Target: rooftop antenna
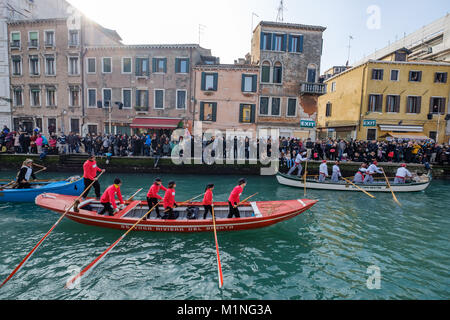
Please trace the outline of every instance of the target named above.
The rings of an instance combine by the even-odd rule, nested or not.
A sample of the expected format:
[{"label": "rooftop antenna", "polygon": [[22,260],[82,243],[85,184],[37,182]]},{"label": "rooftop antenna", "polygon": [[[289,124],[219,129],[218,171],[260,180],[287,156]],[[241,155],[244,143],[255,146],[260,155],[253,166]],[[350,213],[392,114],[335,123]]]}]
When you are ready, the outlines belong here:
[{"label": "rooftop antenna", "polygon": [[259,17],[256,13],[252,12],[252,28],[251,32],[253,35],[254,25],[254,18],[255,16],[259,18]]},{"label": "rooftop antenna", "polygon": [[353,36],[351,35],[349,35],[349,39],[348,52],[348,59],[346,65],[348,67],[350,62],[350,58],[351,46],[351,41],[354,40]]},{"label": "rooftop antenna", "polygon": [[201,24],[199,24],[199,31],[198,29],[199,35],[199,46],[201,42],[201,35],[204,34],[204,30],[206,29],[206,26]]},{"label": "rooftop antenna", "polygon": [[286,8],[284,6],[284,0],[280,0],[280,4],[278,8],[278,12],[276,20],[276,22],[284,22],[284,11]]}]

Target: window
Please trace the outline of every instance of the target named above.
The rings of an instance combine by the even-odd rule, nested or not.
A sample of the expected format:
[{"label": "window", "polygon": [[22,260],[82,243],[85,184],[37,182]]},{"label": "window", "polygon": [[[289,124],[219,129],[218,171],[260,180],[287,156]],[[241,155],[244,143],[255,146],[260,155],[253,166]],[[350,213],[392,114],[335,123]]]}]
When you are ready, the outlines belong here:
[{"label": "window", "polygon": [[16,49],[21,47],[21,33],[19,32],[15,32],[11,33],[11,48],[12,48]]},{"label": "window", "polygon": [[93,134],[97,135],[97,125],[88,125],[88,132],[89,134]]},{"label": "window", "polygon": [[308,68],[307,71],[307,82],[310,83],[315,83],[316,81],[316,69],[314,68]]},{"label": "window", "polygon": [[177,90],[176,105],[178,106],[175,108],[180,109],[186,109],[187,91],[185,90]]},{"label": "window", "polygon": [[45,59],[45,71],[46,75],[55,75],[55,57],[53,56],[46,56]]},{"label": "window", "polygon": [[79,75],[79,57],[69,57],[69,75]]},{"label": "window", "polygon": [[289,38],[290,38],[289,47],[289,52],[294,52],[299,53],[303,52],[303,36],[301,35],[297,36],[293,35],[290,35]]},{"label": "window", "polygon": [[200,102],[200,121],[207,121],[216,122],[217,107],[217,103],[204,102]]},{"label": "window", "polygon": [[95,89],[88,89],[88,107],[92,108],[96,108],[97,106],[97,90]]},{"label": "window", "polygon": [[436,142],[437,136],[437,131],[430,131],[429,134],[429,138],[434,141]]},{"label": "window", "polygon": [[56,90],[54,87],[50,87],[46,89],[46,105],[49,106],[56,106]]},{"label": "window", "polygon": [[40,74],[39,69],[39,59],[37,55],[33,56],[30,56],[29,60],[30,66],[30,75],[35,76],[39,75]]},{"label": "window", "polygon": [[131,109],[132,103],[132,89],[122,89],[122,95],[123,107],[126,109]]},{"label": "window", "polygon": [[420,71],[410,71],[409,77],[409,81],[412,82],[421,82],[422,74],[422,72]]},{"label": "window", "polygon": [[154,58],[153,61],[153,72],[156,73],[166,73],[167,69],[167,59],[165,58]]},{"label": "window", "polygon": [[96,58],[87,58],[87,73],[90,74],[95,74],[96,72]]},{"label": "window", "polygon": [[268,33],[262,33],[261,45],[261,49],[266,50],[271,50],[272,48],[272,34]]},{"label": "window", "polygon": [[23,90],[20,88],[14,88],[13,91],[13,105],[16,106],[23,106]]},{"label": "window", "polygon": [[272,98],[272,102],[271,107],[272,105],[271,111],[271,115],[274,116],[280,116],[281,112],[280,108],[281,104],[281,99],[279,98]]},{"label": "window", "polygon": [[51,135],[51,134],[56,132],[56,118],[48,118],[47,122],[48,126],[48,131],[50,135]]},{"label": "window", "polygon": [[435,114],[445,114],[446,104],[446,99],[441,97],[431,97],[430,100],[430,113]]},{"label": "window", "polygon": [[80,124],[79,119],[72,119],[70,120],[71,132],[76,133],[80,133]]},{"label": "window", "polygon": [[437,72],[435,75],[435,83],[447,83],[448,72],[447,74],[447,72],[443,73],[441,72]]},{"label": "window", "polygon": [[154,95],[154,108],[157,109],[164,109],[164,90],[156,89],[155,88]]},{"label": "window", "polygon": [[270,83],[270,69],[271,71],[270,63],[266,61],[262,64],[261,77],[261,82],[264,83]]},{"label": "window", "polygon": [[386,112],[391,113],[399,113],[400,111],[400,96],[396,95],[387,95],[386,102]]},{"label": "window", "polygon": [[175,72],[178,73],[189,73],[189,59],[187,58],[176,58],[175,63]]},{"label": "window", "polygon": [[257,75],[244,75],[246,74],[242,75],[242,92],[256,92],[257,90]]},{"label": "window", "polygon": [[102,58],[102,72],[105,73],[112,73],[112,58]]},{"label": "window", "polygon": [[32,88],[30,91],[30,105],[33,107],[37,107],[41,106],[40,98],[41,90],[37,88]]},{"label": "window", "polygon": [[48,47],[54,47],[55,42],[54,41],[55,39],[54,35],[54,31],[45,31],[45,46]]},{"label": "window", "polygon": [[255,111],[256,107],[255,105],[247,104],[242,104],[240,105],[239,122],[242,123],[254,123],[255,121]]},{"label": "window", "polygon": [[382,69],[373,69],[372,72],[372,80],[383,80],[383,76],[384,70]]},{"label": "window", "polygon": [[289,98],[288,101],[287,112],[287,116],[290,117],[295,117],[297,112],[297,99],[293,98]]},{"label": "window", "polygon": [[128,57],[124,57],[126,58],[122,58],[122,73],[127,74],[133,73],[132,72],[132,59]]},{"label": "window", "polygon": [[147,58],[136,58],[136,76],[140,77],[143,76],[148,77],[150,74],[149,63],[149,59]]},{"label": "window", "polygon": [[22,61],[20,56],[12,56],[12,75],[16,76],[20,76],[22,73]]},{"label": "window", "polygon": [[39,33],[36,31],[32,31],[34,32],[29,32],[29,48],[38,48],[39,44]]},{"label": "window", "polygon": [[332,82],[331,87],[331,92],[335,92],[336,90],[336,82]]},{"label": "window", "polygon": [[276,62],[278,63],[275,63],[273,73],[273,83],[281,84],[282,82],[282,66],[280,62]]},{"label": "window", "polygon": [[43,129],[42,122],[42,118],[36,118],[35,123],[37,128],[41,129],[41,130]]},{"label": "window", "polygon": [[260,103],[259,114],[262,115],[269,115],[269,97],[260,97]]},{"label": "window", "polygon": [[419,96],[409,96],[407,99],[407,113],[414,114],[419,114],[421,111],[421,97]]},{"label": "window", "polygon": [[148,110],[149,104],[148,94],[148,90],[136,90],[136,107],[140,109],[141,111]]},{"label": "window", "polygon": [[77,30],[70,30],[69,33],[69,46],[72,47],[77,47],[79,44],[79,31]]},{"label": "window", "polygon": [[217,91],[218,79],[218,74],[216,73],[204,73],[203,71],[202,76],[201,90],[206,91]]},{"label": "window", "polygon": [[367,132],[367,139],[368,141],[372,141],[376,140],[377,136],[377,129],[368,129]]},{"label": "window", "polygon": [[326,106],[326,117],[331,117],[332,115],[332,103],[328,102]]},{"label": "window", "polygon": [[391,70],[391,81],[399,81],[399,70]]},{"label": "window", "polygon": [[377,112],[381,113],[382,111],[382,103],[383,95],[374,94],[370,94],[372,95],[369,95],[369,102],[368,111],[371,112]]},{"label": "window", "polygon": [[283,44],[284,36],[282,35],[274,35],[274,46],[273,50],[276,51],[283,51],[283,47],[284,43]]},{"label": "window", "polygon": [[69,106],[73,107],[77,107],[80,106],[79,101],[79,92],[80,92],[78,87],[72,87],[70,88],[69,101]]},{"label": "window", "polygon": [[102,91],[102,95],[103,105],[105,108],[109,108],[111,106],[112,96],[112,90],[110,89],[103,89]]}]

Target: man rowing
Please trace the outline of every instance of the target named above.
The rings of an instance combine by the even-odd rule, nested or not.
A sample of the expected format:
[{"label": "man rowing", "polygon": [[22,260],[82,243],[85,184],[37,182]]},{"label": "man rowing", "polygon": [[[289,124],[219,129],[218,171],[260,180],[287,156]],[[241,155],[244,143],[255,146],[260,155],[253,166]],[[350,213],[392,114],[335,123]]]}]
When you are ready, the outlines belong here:
[{"label": "man rowing", "polygon": [[[87,197],[89,193],[92,186],[93,186],[95,191],[97,201],[98,200],[100,199],[100,189],[101,189],[100,185],[98,181],[93,182],[95,181],[98,172],[102,172],[102,168],[101,170],[97,165],[94,154],[93,156],[92,154],[88,159],[83,165],[83,169],[84,173],[83,177],[84,179],[85,192],[83,196],[84,201]],[[94,183],[91,187],[91,185],[94,182]]]},{"label": "man rowing", "polygon": [[406,168],[408,166],[405,164],[401,164],[401,166],[402,167],[398,168],[394,182],[394,184],[405,184],[407,178],[412,178],[412,175],[410,171]]},{"label": "man rowing", "polygon": [[288,175],[292,175],[292,174],[298,167],[298,172],[297,176],[300,177],[303,169],[302,166],[302,162],[306,161],[307,159],[306,154],[307,156],[307,152],[299,152],[296,157],[294,166],[289,170]]},{"label": "man rowing", "polygon": [[323,160],[321,165],[319,167],[319,181],[320,183],[324,183],[327,177],[329,177],[328,171],[327,162],[326,160]]},{"label": "man rowing", "polygon": [[175,199],[176,191],[175,193],[176,184],[174,181],[170,181],[168,185],[165,195],[163,199],[163,203],[165,211],[165,213],[162,219],[167,220],[175,220],[179,217],[179,213],[178,212],[174,213],[173,209],[179,206],[176,204]]},{"label": "man rowing", "polygon": [[366,175],[364,182],[364,184],[370,184],[374,183],[374,180],[373,175],[377,173],[382,174],[383,174],[383,172],[378,166],[378,162],[376,161],[374,161],[369,167],[367,170]]},{"label": "man rowing", "polygon": [[238,207],[240,203],[240,198],[247,183],[245,179],[240,179],[238,185],[233,190],[230,195],[228,200],[229,208],[229,212],[228,219],[230,219],[234,217],[236,218],[240,218],[240,213]]},{"label": "man rowing", "polygon": [[[106,211],[109,216],[113,216],[121,210],[123,210],[125,207],[120,188],[122,184],[120,179],[116,178],[113,185],[112,185],[106,189],[101,198],[100,201],[103,206],[102,210],[97,213],[102,216]],[[115,198],[116,194],[121,206],[117,207]]]},{"label": "man rowing", "polygon": [[333,167],[332,172],[332,179],[331,177],[332,182],[337,183],[339,182],[339,180],[342,176],[339,165],[340,165],[340,161],[336,161]]},{"label": "man rowing", "polygon": [[19,189],[27,189],[31,187],[31,186],[30,182],[29,184],[30,178],[36,179],[36,177],[33,170],[33,160],[29,159],[28,159],[24,161],[22,166],[18,174],[16,182],[18,190]]},{"label": "man rowing", "polygon": [[[147,201],[149,208],[149,209],[155,206],[159,201],[163,200],[163,198],[158,194],[160,190],[167,191],[167,187],[166,189],[162,184],[162,180],[160,178],[156,178],[158,179],[155,179],[154,183],[149,190],[147,196]],[[159,210],[159,206],[156,206],[155,210],[157,215],[157,218],[161,218],[160,212]],[[150,214],[147,216],[150,216],[151,212]],[[143,219],[146,220],[147,218]]]},{"label": "man rowing", "polygon": [[362,184],[364,182],[366,171],[367,173],[367,165],[364,163],[363,163],[356,174],[355,175],[353,182]]}]

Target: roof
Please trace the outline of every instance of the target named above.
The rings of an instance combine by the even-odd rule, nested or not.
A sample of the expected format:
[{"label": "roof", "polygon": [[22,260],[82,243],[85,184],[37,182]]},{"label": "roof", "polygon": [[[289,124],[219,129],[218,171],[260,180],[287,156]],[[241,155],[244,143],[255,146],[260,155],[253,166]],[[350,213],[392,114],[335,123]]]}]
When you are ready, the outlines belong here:
[{"label": "roof", "polygon": [[243,69],[254,69],[255,71],[259,71],[259,66],[255,65],[245,64],[212,64],[214,65],[209,64],[205,64],[203,65],[197,65],[193,68],[196,69],[238,69],[242,70]]},{"label": "roof", "polygon": [[124,50],[133,49],[191,49],[189,48],[196,49],[201,49],[208,50],[201,47],[197,44],[142,44],[140,45],[118,45],[96,46],[88,46],[87,49],[97,50],[108,49],[126,49]]},{"label": "roof", "polygon": [[7,21],[7,24],[10,25],[32,24],[43,23],[65,22],[67,21],[67,18],[47,18],[45,19],[27,19],[15,20]]},{"label": "roof", "polygon": [[290,23],[279,22],[267,21],[261,21],[258,26],[262,26],[282,28],[290,28],[307,30],[316,31],[320,31],[322,32],[326,30],[326,27],[313,25],[298,24]]}]

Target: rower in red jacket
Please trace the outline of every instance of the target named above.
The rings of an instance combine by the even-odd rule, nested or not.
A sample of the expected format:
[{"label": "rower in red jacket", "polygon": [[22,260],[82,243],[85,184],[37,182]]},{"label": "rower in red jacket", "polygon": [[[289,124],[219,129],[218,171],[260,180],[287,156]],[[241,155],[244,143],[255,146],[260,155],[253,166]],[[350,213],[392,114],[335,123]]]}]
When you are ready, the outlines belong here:
[{"label": "rower in red jacket", "polygon": [[[108,212],[109,216],[113,216],[125,207],[121,192],[120,187],[122,183],[120,179],[116,178],[114,181],[114,184],[107,188],[103,194],[100,201],[103,206],[103,208],[98,214],[102,215],[106,212]],[[115,197],[116,193],[121,206],[118,208],[116,204]]]},{"label": "rower in red jacket", "polygon": [[205,210],[203,219],[206,219],[209,212],[210,213],[212,214],[212,207],[214,206],[213,201],[213,196],[214,184],[209,184],[206,188],[206,189],[203,201],[204,210],[204,212]]},{"label": "rower in red jacket", "polygon": [[173,209],[177,207],[179,207],[178,206],[175,201],[175,194],[176,183],[172,181],[168,183],[168,188],[166,192],[163,200],[163,204],[165,209],[165,213],[162,219],[169,220],[175,220],[179,217],[179,213],[177,212],[174,213]]},{"label": "rower in red jacket", "polygon": [[[167,187],[166,189],[162,184],[162,180],[160,178],[156,178],[154,183],[149,190],[147,196],[147,200],[149,208],[150,209],[155,206],[157,207],[155,209],[157,214],[157,218],[161,218],[160,212],[159,210],[159,206],[156,206],[158,202],[159,202],[163,199],[158,193],[160,190],[167,191]],[[148,218],[144,219],[145,220]]]},{"label": "rower in red jacket", "polygon": [[[96,178],[98,172],[102,172],[102,171],[97,165],[94,154],[93,156],[92,154],[84,164],[83,166],[84,176],[83,174],[84,180],[85,192],[82,199],[86,199],[89,193],[92,186],[91,187],[89,186],[93,183]],[[98,181],[96,181],[93,185],[95,192],[97,200],[101,199],[100,198],[100,185]]]},{"label": "rower in red jacket", "polygon": [[239,185],[234,188],[230,195],[229,200],[228,198],[229,208],[229,212],[228,219],[233,218],[234,215],[236,218],[240,218],[240,214],[239,211],[238,206],[240,202],[240,198],[247,183],[245,179],[241,179],[239,182]]}]

